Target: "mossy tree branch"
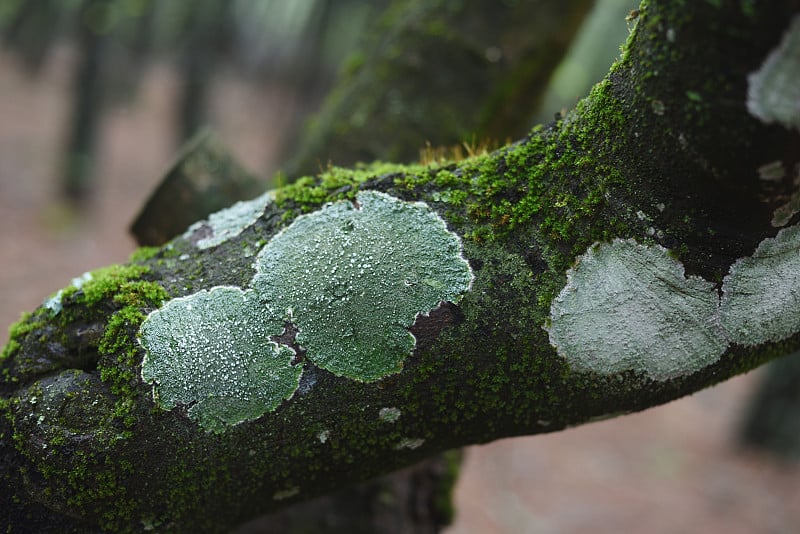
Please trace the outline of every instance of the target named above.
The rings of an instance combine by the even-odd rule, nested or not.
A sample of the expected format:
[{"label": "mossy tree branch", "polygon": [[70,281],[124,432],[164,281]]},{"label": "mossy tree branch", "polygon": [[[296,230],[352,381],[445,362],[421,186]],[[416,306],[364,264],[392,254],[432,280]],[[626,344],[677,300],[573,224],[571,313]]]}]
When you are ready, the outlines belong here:
[{"label": "mossy tree branch", "polygon": [[[792,351],[799,345],[796,215],[775,216],[796,195],[792,173],[800,152],[797,133],[754,117],[746,107],[748,78],[780,44],[799,5],[795,2],[644,2],[622,59],[569,116],[495,153],[436,167],[382,165],[359,171],[332,169],[197,226],[162,249],[142,250],[127,266],[106,269],[76,282],[16,326],[2,357],[0,475],[8,489],[0,498],[11,528],[138,530],[220,530],[245,518],[397,468],[448,448],[510,436],[554,431],[602,417],[639,410],[685,395]],[[409,246],[429,239],[441,243],[433,250]],[[782,72],[795,87],[797,71]],[[387,326],[364,331],[362,324]]]}]

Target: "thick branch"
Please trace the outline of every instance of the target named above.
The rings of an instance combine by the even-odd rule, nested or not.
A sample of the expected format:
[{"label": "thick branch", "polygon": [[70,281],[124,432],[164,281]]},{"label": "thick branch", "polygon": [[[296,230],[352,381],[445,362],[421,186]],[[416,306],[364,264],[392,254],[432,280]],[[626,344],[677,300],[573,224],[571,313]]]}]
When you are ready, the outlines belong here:
[{"label": "thick branch", "polygon": [[[672,2],[645,2],[624,57],[570,116],[495,153],[440,167],[375,167],[359,173],[334,169],[200,224],[161,250],[141,252],[129,266],[104,270],[71,286],[16,327],[2,358],[0,473],[8,487],[0,499],[12,525],[67,529],[96,522],[106,529],[220,530],[239,520],[397,468],[447,448],[509,436],[553,431],[601,417],[643,409],[698,390],[798,347],[800,325],[776,319],[797,316],[797,226],[778,232],[772,212],[792,196],[792,178],[763,181],[766,162],[793,169],[799,140],[781,126],[767,126],[746,111],[747,78],[778,45],[797,2],[773,1],[744,10],[738,1],[719,7],[703,1],[672,8]],[[763,317],[755,297],[768,293],[776,316]]]}]

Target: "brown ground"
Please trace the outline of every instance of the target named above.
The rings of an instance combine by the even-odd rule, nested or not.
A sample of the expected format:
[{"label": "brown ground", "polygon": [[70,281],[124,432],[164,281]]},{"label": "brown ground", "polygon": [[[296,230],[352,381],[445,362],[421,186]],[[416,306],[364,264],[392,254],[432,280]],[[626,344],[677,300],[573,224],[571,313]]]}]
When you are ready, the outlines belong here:
[{"label": "brown ground", "polygon": [[[652,411],[550,435],[506,440],[470,449],[456,494],[458,517],[449,534],[486,533],[753,533],[800,533],[800,467],[781,464],[764,455],[741,451],[732,445],[740,410],[757,380],[752,374]],[[51,61],[39,79],[25,78],[13,59],[0,53],[0,263],[0,330],[15,321],[20,311],[34,309],[43,298],[86,270],[125,259],[135,246],[125,230],[174,153],[172,111],[177,81],[166,66],[150,69],[138,94],[130,102],[109,112],[104,121],[94,200],[79,217],[57,202],[59,151],[68,114],[67,90],[71,54],[65,48]],[[263,172],[275,158],[279,132],[286,119],[286,98],[277,90],[256,90],[228,81],[215,87],[217,128],[249,168]]]}]

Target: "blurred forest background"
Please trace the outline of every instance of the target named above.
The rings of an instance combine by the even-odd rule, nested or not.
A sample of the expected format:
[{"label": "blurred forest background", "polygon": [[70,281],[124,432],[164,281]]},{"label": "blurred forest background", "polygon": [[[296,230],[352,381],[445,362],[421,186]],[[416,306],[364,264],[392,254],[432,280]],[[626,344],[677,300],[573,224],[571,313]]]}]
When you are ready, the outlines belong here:
[{"label": "blurred forest background", "polygon": [[[212,129],[243,166],[269,188],[276,173],[290,167],[315,112],[319,110],[339,75],[359,62],[359,48],[395,0],[1,0],[0,13],[0,275],[0,329],[82,272],[126,259],[136,246],[128,228],[185,141],[206,125]],[[800,445],[784,447],[782,456],[742,445],[742,428],[764,371],[758,371],[658,409],[551,435],[512,439],[469,448],[456,492],[456,519],[450,533],[707,532],[795,532],[800,522]],[[634,0],[599,0],[586,17],[571,48],[549,81],[537,112],[523,118],[528,128],[567,110],[610,68],[633,22],[625,19],[638,3]],[[432,139],[419,138],[419,150]]]}]

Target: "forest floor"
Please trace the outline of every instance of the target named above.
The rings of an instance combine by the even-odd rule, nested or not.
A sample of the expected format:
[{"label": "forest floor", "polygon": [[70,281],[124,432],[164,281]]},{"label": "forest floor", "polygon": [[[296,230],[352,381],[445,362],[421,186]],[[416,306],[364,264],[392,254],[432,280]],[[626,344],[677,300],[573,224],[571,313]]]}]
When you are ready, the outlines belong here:
[{"label": "forest floor", "polygon": [[[760,375],[757,371],[673,403],[637,414],[550,435],[511,439],[469,448],[456,493],[457,518],[448,534],[531,533],[715,533],[736,534],[797,532],[800,524],[800,465],[785,464],[765,454],[744,450],[736,444],[737,424]],[[58,171],[69,112],[70,53],[66,49],[50,60],[36,77],[26,76],[11,57],[0,53],[0,201],[0,329],[5,330],[23,310],[32,310],[49,294],[68,284],[70,279],[98,266],[125,261],[135,245],[126,229],[176,152],[173,113],[178,84],[170,69],[160,65],[148,70],[136,94],[110,107],[103,118],[92,198],[78,211],[59,200]],[[277,89],[255,89],[227,78],[216,83],[211,118],[226,143],[249,168],[264,175],[278,156],[280,139],[276,134],[288,119],[284,93]]]}]

